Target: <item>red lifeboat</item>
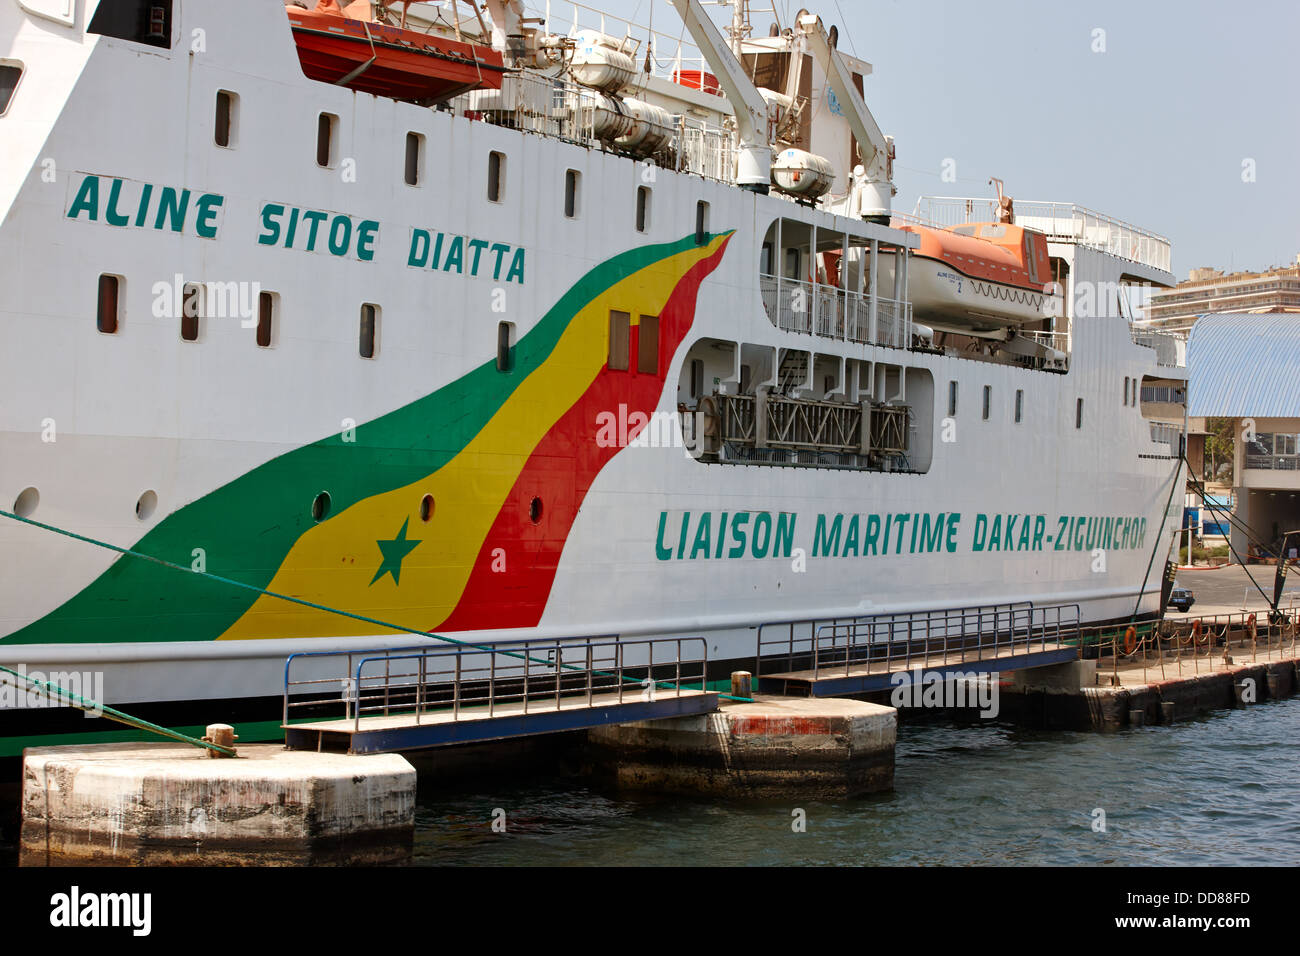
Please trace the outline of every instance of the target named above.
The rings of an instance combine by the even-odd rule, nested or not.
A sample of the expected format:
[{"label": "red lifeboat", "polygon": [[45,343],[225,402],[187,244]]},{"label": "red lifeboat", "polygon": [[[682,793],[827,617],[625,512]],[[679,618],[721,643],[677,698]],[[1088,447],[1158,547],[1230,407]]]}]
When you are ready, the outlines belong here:
[{"label": "red lifeboat", "polygon": [[341,6],[336,0],[319,0],[313,10],[290,4],[286,9],[303,71],[309,78],[377,95],[424,104],[432,104],[474,89],[500,89],[506,68],[500,53],[486,46],[393,26],[372,19],[372,3],[362,0]]}]

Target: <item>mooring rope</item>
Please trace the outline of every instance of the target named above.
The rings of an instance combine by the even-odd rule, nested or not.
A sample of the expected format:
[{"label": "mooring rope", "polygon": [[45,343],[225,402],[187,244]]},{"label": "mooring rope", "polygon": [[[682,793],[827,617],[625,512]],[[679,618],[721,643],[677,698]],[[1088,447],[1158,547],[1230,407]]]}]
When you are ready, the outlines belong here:
[{"label": "mooring rope", "polygon": [[[557,663],[541,658],[530,658],[526,653],[503,650],[488,644],[479,644],[374,618],[273,591],[204,570],[198,570],[128,548],[124,548],[97,539],[0,509],[0,515],[10,519],[127,556],[147,561],[187,574],[197,574],[221,583],[317,610],[385,628],[418,636],[426,640],[436,640],[466,648],[504,655],[531,663],[540,663],[550,667]],[[720,698],[741,702],[752,702],[752,698],[719,693]],[[672,680],[655,680],[653,685],[672,688],[678,685]],[[642,682],[633,677],[623,676],[621,681],[642,686]],[[586,670],[576,665],[559,663],[559,666],[569,670]],[[592,670],[594,676],[611,677],[618,676],[607,672]],[[707,691],[707,674],[701,678],[701,691]]]},{"label": "mooring rope", "polygon": [[101,715],[111,720],[171,738],[195,746],[212,750],[230,757],[238,756],[235,750],[200,738],[196,738],[152,723],[117,710],[101,702],[91,701],[58,685],[29,676],[0,665],[0,671],[39,687],[48,696],[68,703],[77,708]]}]

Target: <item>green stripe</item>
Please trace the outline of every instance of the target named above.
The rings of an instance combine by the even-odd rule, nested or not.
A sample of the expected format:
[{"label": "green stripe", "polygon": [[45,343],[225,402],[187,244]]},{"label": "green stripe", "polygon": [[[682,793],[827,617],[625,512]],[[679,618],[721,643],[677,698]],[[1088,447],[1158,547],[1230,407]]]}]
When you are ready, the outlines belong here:
[{"label": "green stripe", "polygon": [[[496,370],[495,358],[435,392],[356,428],[354,442],[344,442],[341,432],[283,454],[172,513],[133,545],[133,550],[189,567],[194,549],[204,549],[207,570],[265,589],[296,542],[314,523],[309,510],[316,495],[324,489],[331,496],[331,515],[337,515],[361,500],[405,486],[437,471],[460,452],[501,408],[521,382],[547,360],[574,316],[601,293],[639,270],[697,245],[693,234],[677,241],[630,249],[594,267],[579,280],[515,346],[514,370],[505,374]],[[97,579],[47,616],[0,640],[7,644],[46,644],[199,641],[216,639],[247,611],[257,594],[223,585],[204,575],[182,576],[146,561],[121,557]],[[476,315],[442,321],[482,321]]]}]

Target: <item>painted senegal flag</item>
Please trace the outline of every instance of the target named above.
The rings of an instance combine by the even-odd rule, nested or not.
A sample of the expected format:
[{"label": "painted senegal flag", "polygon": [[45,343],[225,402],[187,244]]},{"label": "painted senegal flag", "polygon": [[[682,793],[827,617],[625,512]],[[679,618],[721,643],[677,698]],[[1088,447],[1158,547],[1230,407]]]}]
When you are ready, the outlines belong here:
[{"label": "painted senegal flag", "polygon": [[[562,549],[588,488],[618,449],[596,441],[598,416],[621,406],[649,415],[657,407],[673,357],[692,326],[699,285],[720,261],[732,233],[635,248],[591,268],[516,344],[510,371],[497,370],[495,358],[423,398],[356,427],[354,435],[333,435],[278,456],[165,517],[132,550],[188,567],[194,548],[203,548],[208,572],[282,594],[420,630],[525,627],[537,623],[545,607]],[[2,640],[7,644],[252,639],[374,634],[378,626],[260,594],[196,573],[187,573],[125,555],[53,612]],[[630,361],[625,368],[609,368],[611,311],[628,314]],[[641,317],[656,317],[658,353],[653,372],[637,370]],[[325,520],[314,521],[311,503],[323,489],[332,503]]]}]

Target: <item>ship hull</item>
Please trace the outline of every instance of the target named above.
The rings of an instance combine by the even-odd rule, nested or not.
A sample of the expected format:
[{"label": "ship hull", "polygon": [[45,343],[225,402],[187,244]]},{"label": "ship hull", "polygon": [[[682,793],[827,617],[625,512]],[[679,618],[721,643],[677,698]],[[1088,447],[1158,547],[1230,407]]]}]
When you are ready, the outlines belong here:
[{"label": "ship hull", "polygon": [[[635,199],[646,169],[634,160],[304,78],[283,12],[248,2],[230,22],[206,22],[209,56],[192,59],[183,47],[142,56],[132,43],[75,33],[62,40],[28,29],[16,4],[0,10],[0,31],[29,63],[57,53],[59,71],[30,71],[3,122],[14,135],[0,165],[0,326],[7,343],[0,371],[0,522],[0,665],[100,673],[112,704],[271,699],[282,689],[285,656],[301,650],[406,645],[428,633],[477,641],[591,635],[706,635],[713,662],[751,661],[760,624],[1019,601],[1077,605],[1085,622],[1157,611],[1159,569],[1177,523],[1179,459],[1152,441],[1147,421],[1120,401],[1126,379],[1165,374],[1117,317],[1076,323],[1068,375],[924,352],[838,342],[778,330],[764,310],[756,265],[774,221],[795,216],[856,235],[867,225],[672,170],[655,170],[649,225],[638,231]],[[702,461],[684,447],[678,408],[692,403],[693,361],[707,384],[740,378],[740,354],[803,349],[873,373],[882,400],[903,390],[912,415],[910,467],[889,471]],[[240,96],[234,149],[213,145],[209,117],[219,89]],[[435,144],[436,172],[409,186],[401,175],[408,130]],[[315,165],[318,112],[340,116],[337,168]],[[95,324],[102,275],[119,277],[119,323],[109,332]],[[191,340],[183,311],[191,283],[227,304],[206,309]],[[610,361],[611,321],[628,315],[631,360]],[[579,172],[585,213],[565,216],[565,172]],[[489,198],[489,155],[505,157],[495,202]],[[1102,263],[1083,257],[1074,276],[1106,279]],[[268,344],[259,339],[264,293],[270,295]],[[994,413],[981,417],[977,397],[988,387]],[[961,396],[955,416],[948,411],[949,382]],[[52,181],[41,158],[60,157]]]}]

